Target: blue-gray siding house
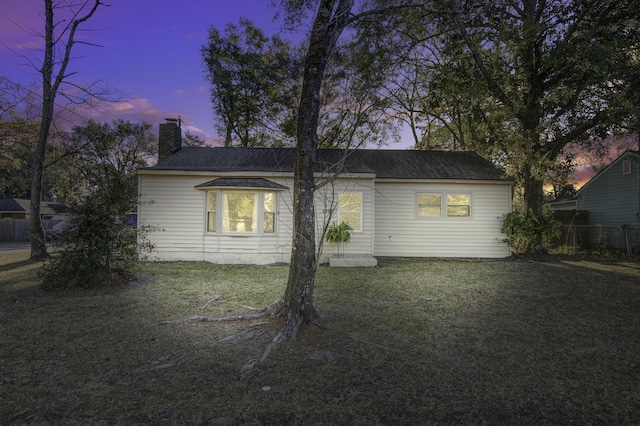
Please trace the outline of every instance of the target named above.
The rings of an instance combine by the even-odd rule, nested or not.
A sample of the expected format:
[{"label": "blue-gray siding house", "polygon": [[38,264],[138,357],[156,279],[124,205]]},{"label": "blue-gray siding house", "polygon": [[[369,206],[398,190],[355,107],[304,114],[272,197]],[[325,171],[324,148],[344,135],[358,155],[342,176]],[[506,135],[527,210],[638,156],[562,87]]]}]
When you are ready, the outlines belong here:
[{"label": "blue-gray siding house", "polygon": [[588,211],[590,225],[602,225],[606,227],[619,227],[625,225],[636,228],[640,226],[640,184],[639,161],[640,157],[638,151],[627,150],[608,166],[597,174],[577,192],[577,210],[584,210]]}]

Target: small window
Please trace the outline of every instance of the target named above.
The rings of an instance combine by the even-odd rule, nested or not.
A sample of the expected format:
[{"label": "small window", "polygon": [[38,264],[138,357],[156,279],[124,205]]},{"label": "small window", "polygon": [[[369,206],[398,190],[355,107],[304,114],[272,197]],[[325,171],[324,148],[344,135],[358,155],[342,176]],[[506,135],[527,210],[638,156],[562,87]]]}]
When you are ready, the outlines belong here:
[{"label": "small window", "polygon": [[629,160],[623,160],[623,174],[631,174],[631,161]]},{"label": "small window", "polygon": [[447,198],[447,217],[470,217],[470,195],[466,194],[450,194]]},{"label": "small window", "polygon": [[362,231],[362,193],[344,193],[339,195],[339,222],[346,222],[352,227],[354,231]]},{"label": "small window", "polygon": [[263,218],[263,233],[275,233],[275,193],[264,193]]},{"label": "small window", "polygon": [[217,192],[209,192],[208,195],[207,218],[207,231],[212,232],[216,232],[217,214]]},{"label": "small window", "polygon": [[442,208],[442,196],[439,194],[419,194],[418,197],[418,216],[431,216],[440,217]]}]

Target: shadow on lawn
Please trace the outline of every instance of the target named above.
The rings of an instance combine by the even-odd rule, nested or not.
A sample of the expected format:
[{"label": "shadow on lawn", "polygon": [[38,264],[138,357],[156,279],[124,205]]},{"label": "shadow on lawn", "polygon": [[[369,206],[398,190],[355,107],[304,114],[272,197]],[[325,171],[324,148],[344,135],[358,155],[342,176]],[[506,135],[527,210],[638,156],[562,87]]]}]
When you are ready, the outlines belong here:
[{"label": "shadow on lawn", "polygon": [[[163,320],[200,313],[211,294],[192,292],[188,269],[176,271],[177,264],[166,270],[178,275],[173,283],[150,282],[111,292],[21,294],[19,306],[11,297],[0,298],[0,338],[13,344],[0,346],[0,421],[91,422],[107,424],[154,424],[169,422],[188,424],[400,424],[639,424],[640,404],[636,393],[640,382],[640,288],[640,268],[585,262],[558,261],[428,262],[390,262],[380,269],[321,270],[317,282],[317,304],[325,328],[303,327],[297,341],[284,344],[246,380],[239,380],[239,367],[256,355],[280,327],[279,321],[235,324],[190,323],[164,326],[149,326]],[[241,277],[239,270],[195,264],[190,269],[207,268],[207,291],[213,291],[220,282]],[[224,310],[237,309],[222,292],[219,301]]]},{"label": "shadow on lawn", "polygon": [[25,260],[21,261],[5,264],[0,265],[0,273],[10,271],[28,266],[35,265],[33,264],[43,263],[40,261],[28,260]]},{"label": "shadow on lawn", "polygon": [[[640,268],[596,263],[555,261],[542,263],[530,262],[518,266],[528,279],[519,283],[508,273],[488,304],[457,318],[456,324],[445,328],[448,347],[445,351],[447,373],[441,380],[452,385],[450,390],[462,399],[468,413],[475,413],[478,419],[494,424],[516,424],[527,418],[539,424],[637,424],[640,420],[640,400],[636,397],[640,381],[640,356],[635,348],[640,347]],[[459,416],[449,420],[460,420]]]}]

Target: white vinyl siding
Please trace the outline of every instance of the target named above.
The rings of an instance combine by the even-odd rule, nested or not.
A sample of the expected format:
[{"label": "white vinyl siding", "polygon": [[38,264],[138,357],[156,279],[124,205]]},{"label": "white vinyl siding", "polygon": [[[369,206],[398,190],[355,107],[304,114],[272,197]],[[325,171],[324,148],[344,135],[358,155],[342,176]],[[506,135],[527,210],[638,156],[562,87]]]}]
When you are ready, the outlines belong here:
[{"label": "white vinyl siding", "polygon": [[[291,211],[292,200],[290,191],[261,192],[263,194],[273,194],[272,212],[265,211],[264,214],[276,221],[272,228],[278,232],[265,231],[261,234],[241,233],[226,234],[221,231],[221,197],[217,191],[197,189],[194,187],[216,177],[210,175],[190,176],[143,174],[139,176],[139,224],[149,226],[150,231],[147,236],[156,249],[150,256],[156,260],[208,261],[215,263],[232,263],[265,264],[290,261],[293,217]],[[288,187],[293,187],[293,181],[281,178],[270,178],[270,180]],[[210,210],[209,205],[211,193],[217,193],[217,210]],[[215,213],[218,232],[211,232],[209,222],[213,212]]]},{"label": "white vinyl siding", "polygon": [[[286,186],[289,190],[276,191],[246,190],[253,193],[272,194],[262,199],[258,198],[262,212],[258,233],[238,232],[228,233],[222,232],[222,191],[198,189],[194,187],[217,177],[212,175],[188,176],[141,174],[139,178],[139,224],[152,227],[147,236],[156,249],[151,257],[156,260],[167,261],[206,261],[223,264],[265,264],[290,261],[293,224],[293,178],[268,177],[270,181]],[[315,192],[316,203],[317,245],[321,242],[323,220],[336,220],[340,193],[359,193],[362,197],[362,209],[361,214],[362,232],[353,233],[351,242],[344,247],[345,254],[373,254],[373,179],[337,179]],[[333,254],[334,247],[325,243],[323,261]],[[210,193],[216,193],[215,211],[209,207]],[[209,220],[216,222],[217,232],[210,231]]]},{"label": "white vinyl siding", "polygon": [[[456,184],[434,183],[393,183],[377,182],[375,194],[375,244],[374,256],[431,257],[453,257],[496,258],[509,256],[509,248],[501,241],[505,236],[501,233],[502,217],[511,210],[511,189],[509,184]],[[447,217],[445,209],[448,202],[445,194],[458,195],[469,195],[469,217]],[[436,211],[428,205],[436,198],[419,198],[423,195],[442,194],[443,210],[439,216],[428,217],[416,214],[416,207],[419,211],[422,203],[432,214]]]},{"label": "white vinyl siding", "polygon": [[[350,255],[429,257],[509,257],[508,247],[500,241],[505,236],[500,233],[502,216],[510,211],[511,189],[510,184],[463,184],[387,182],[375,182],[370,178],[335,179],[315,192],[316,205],[317,244],[324,243],[323,260],[336,253],[336,247],[321,240],[323,224],[338,221],[340,194],[354,193],[361,194],[361,232],[352,233],[351,243],[344,245],[344,254]],[[229,263],[264,264],[290,261],[293,226],[293,179],[289,177],[268,176],[269,180],[290,189],[278,191],[246,189],[253,193],[273,194],[273,201],[258,198],[258,233],[221,233],[221,192],[217,192],[214,210],[210,206],[208,194],[216,191],[196,188],[196,186],[222,176],[204,173],[188,175],[141,173],[139,177],[139,226],[151,226],[148,238],[156,248],[151,257],[156,260],[207,261],[215,263]],[[417,214],[417,194],[468,194],[470,198],[470,216],[461,218],[448,218],[444,210],[440,217],[427,220]],[[217,232],[208,231],[210,219],[216,224]],[[275,223],[271,233],[270,219]],[[443,210],[447,207],[443,200]]]}]

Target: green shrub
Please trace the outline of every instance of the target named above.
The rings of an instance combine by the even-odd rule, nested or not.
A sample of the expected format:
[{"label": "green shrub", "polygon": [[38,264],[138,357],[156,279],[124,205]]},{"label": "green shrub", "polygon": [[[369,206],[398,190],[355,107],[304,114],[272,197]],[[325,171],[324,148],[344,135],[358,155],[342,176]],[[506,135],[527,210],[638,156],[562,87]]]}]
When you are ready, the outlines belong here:
[{"label": "green shrub", "polygon": [[339,254],[339,248],[341,244],[345,244],[349,242],[351,238],[351,231],[354,229],[346,222],[342,222],[338,223],[333,223],[327,231],[325,238],[327,242],[338,245],[338,256]]},{"label": "green shrub", "polygon": [[137,230],[124,226],[124,216],[108,208],[94,198],[87,197],[81,205],[75,206],[70,220],[71,226],[67,229],[53,242],[54,250],[50,258],[45,264],[40,274],[43,288],[50,290],[77,288],[90,288],[123,283],[131,278],[137,259]]},{"label": "green shrub", "polygon": [[531,213],[527,215],[521,212],[512,212],[504,216],[502,228],[502,232],[507,236],[503,241],[510,246],[514,254],[529,253],[542,253],[547,251],[550,247],[553,240],[560,237],[560,223],[547,213],[540,216]]}]

